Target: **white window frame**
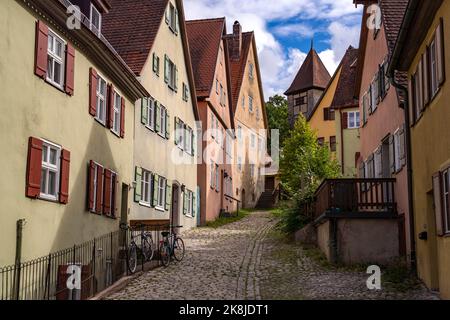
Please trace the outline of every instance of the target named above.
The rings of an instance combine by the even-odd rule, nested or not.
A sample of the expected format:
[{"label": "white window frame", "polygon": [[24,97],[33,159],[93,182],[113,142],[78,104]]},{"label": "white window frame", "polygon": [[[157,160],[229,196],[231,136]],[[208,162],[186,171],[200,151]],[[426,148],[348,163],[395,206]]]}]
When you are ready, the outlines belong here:
[{"label": "white window frame", "polygon": [[186,126],[185,131],[184,129],[185,139],[185,152],[189,154],[190,155],[192,155],[193,133],[193,129]]},{"label": "white window frame", "polygon": [[[66,59],[65,55],[67,42],[50,29],[49,28],[48,39],[48,43],[52,38],[52,45],[49,43],[47,51],[47,73],[46,78],[47,82],[60,89],[64,90],[65,79]],[[55,64],[60,65],[60,73],[59,71],[60,82],[59,83],[55,81],[55,76],[54,72],[55,68]],[[61,55],[60,57],[56,51],[56,47],[57,43],[61,44]]]},{"label": "white window frame", "polygon": [[398,172],[402,167],[402,165],[400,157],[401,152],[400,147],[401,149],[400,140],[400,129],[397,129],[394,134],[394,148],[395,152],[394,153],[395,171]]},{"label": "white window frame", "polygon": [[169,28],[174,32],[176,32],[177,28],[176,13],[176,9],[174,5],[170,2],[169,5],[169,9],[168,7],[169,12],[168,16],[169,20]]},{"label": "white window frame", "polygon": [[168,70],[167,69],[168,75],[168,85],[171,89],[175,90],[177,80],[176,77],[176,70],[177,68],[174,62],[168,58],[168,66],[167,64]]},{"label": "white window frame", "polygon": [[[142,194],[141,199],[139,203],[144,206],[151,207],[152,199],[152,182],[153,184],[152,174],[150,171],[143,169],[142,171],[141,186],[141,190]],[[144,191],[147,189],[147,192]]]},{"label": "white window frame", "polygon": [[255,148],[256,146],[256,137],[254,133],[251,133],[251,148]]},{"label": "white window frame", "polygon": [[[60,163],[61,152],[62,150],[61,146],[55,144],[44,140],[43,142],[43,146],[41,162],[42,166],[41,171],[41,187],[40,198],[43,199],[53,201],[57,201],[59,196],[59,192],[60,176],[61,172]],[[55,179],[54,186],[55,194],[48,193],[49,187],[49,172],[55,173]],[[50,150],[56,151],[55,158],[55,164],[50,163]],[[45,179],[45,186],[43,189],[42,179]],[[46,157],[44,160],[44,147],[46,150]]]},{"label": "white window frame", "polygon": [[[102,77],[99,73],[98,76],[97,82],[96,97],[96,106],[97,110],[96,114],[95,119],[98,120],[101,124],[106,125],[107,113],[107,82],[104,77]],[[103,83],[104,85],[104,94],[101,93],[101,87]],[[101,106],[101,102],[103,102],[103,109]]]},{"label": "white window frame", "polygon": [[187,203],[186,214],[191,217],[194,215],[192,215],[193,211],[193,192],[189,190],[187,190],[186,193],[187,199]]},{"label": "white window frame", "polygon": [[[352,112],[348,112],[348,119],[347,128],[350,129],[356,129],[360,127],[360,112],[358,111],[350,111]],[[353,126],[351,120],[353,117]]]},{"label": "white window frame", "polygon": [[155,101],[153,98],[149,97],[147,100],[146,110],[147,114],[147,122],[145,125],[147,128],[153,131],[155,130]]},{"label": "white window frame", "polygon": [[176,129],[176,133],[177,145],[180,150],[184,150],[185,142],[185,125],[183,121],[178,118],[178,121]]},{"label": "white window frame", "polygon": [[163,105],[159,105],[160,111],[159,115],[160,119],[158,119],[160,123],[160,128],[158,133],[161,137],[166,138],[166,133],[167,123],[166,125],[167,117],[167,109]]},{"label": "white window frame", "polygon": [[[95,166],[94,171],[94,197],[93,201],[94,201],[92,212],[95,213],[97,212],[97,199],[98,181],[98,172],[99,168],[102,168],[104,170],[103,166],[95,162],[94,161]],[[102,190],[104,190],[103,186],[104,180],[103,178],[101,182],[102,184]]]},{"label": "white window frame", "polygon": [[117,135],[121,134],[120,133],[121,116],[121,110],[122,96],[115,90],[114,89],[113,108],[113,124],[111,130],[111,131]]},{"label": "white window frame", "polygon": [[[165,177],[159,176],[158,182],[158,186],[154,186],[158,188],[157,197],[157,203],[155,208],[158,210],[163,211],[165,211],[166,191],[167,184],[167,180]],[[160,200],[162,200],[162,203],[160,203]]]},{"label": "white window frame", "polygon": [[[93,3],[91,3],[90,10],[90,30],[96,34],[98,36],[102,35],[101,34],[102,24],[102,15],[99,10],[95,7]],[[98,16],[98,22],[99,26],[98,27],[93,24],[93,13],[96,13]]]}]

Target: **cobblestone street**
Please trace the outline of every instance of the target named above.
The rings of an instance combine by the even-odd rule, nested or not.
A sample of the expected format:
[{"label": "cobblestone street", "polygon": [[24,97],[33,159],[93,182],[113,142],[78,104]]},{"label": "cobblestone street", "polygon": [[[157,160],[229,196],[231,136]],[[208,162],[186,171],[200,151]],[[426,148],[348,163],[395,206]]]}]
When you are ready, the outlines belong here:
[{"label": "cobblestone street", "polygon": [[268,212],[257,212],[251,214],[242,220],[216,229],[208,228],[200,228],[188,231],[183,234],[186,245],[186,257],[181,263],[173,263],[167,268],[158,268],[148,272],[135,279],[121,291],[112,294],[106,299],[139,299],[161,300],[186,299],[192,300],[203,299],[242,299],[246,300],[267,299],[436,299],[436,296],[420,286],[416,289],[402,292],[384,290],[376,291],[369,291],[366,286],[367,275],[362,271],[350,271],[323,267],[307,255],[302,247],[284,240],[274,231],[277,220]]}]

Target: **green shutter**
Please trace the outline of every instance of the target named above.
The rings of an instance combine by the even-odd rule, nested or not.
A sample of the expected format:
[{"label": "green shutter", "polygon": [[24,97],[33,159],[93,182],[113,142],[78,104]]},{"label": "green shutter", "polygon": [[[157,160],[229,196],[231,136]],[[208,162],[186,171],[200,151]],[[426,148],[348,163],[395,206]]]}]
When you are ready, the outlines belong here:
[{"label": "green shutter", "polygon": [[141,101],[141,120],[142,124],[147,125],[148,123],[148,116],[147,112],[148,98],[143,98]]},{"label": "green shutter", "polygon": [[178,70],[177,66],[174,66],[175,74],[175,80],[174,87],[174,91],[177,92],[178,88]]},{"label": "green shutter", "polygon": [[175,125],[174,129],[175,135],[174,141],[175,145],[178,145],[178,121],[179,121],[178,117],[174,117],[175,121],[174,119],[174,127]]},{"label": "green shutter", "polygon": [[175,25],[174,23],[175,29],[175,34],[178,34],[179,27],[178,16],[178,11],[179,10],[175,9]]},{"label": "green shutter", "polygon": [[155,130],[156,132],[160,132],[161,127],[160,112],[161,112],[160,108],[160,104],[157,102],[156,101],[154,106],[155,108]]},{"label": "green shutter", "polygon": [[165,20],[166,24],[169,24],[169,18],[170,6],[170,2],[167,8],[166,7],[165,16]]},{"label": "green shutter", "polygon": [[135,179],[136,185],[135,189],[134,198],[135,202],[137,202],[141,201],[142,191],[142,186],[141,182],[142,178],[142,168],[136,166],[135,171]]},{"label": "green shutter", "polygon": [[186,215],[187,213],[187,198],[186,196],[188,191],[186,189],[184,193],[183,191],[183,214]]},{"label": "green shutter", "polygon": [[167,180],[166,191],[166,195],[165,210],[168,211],[170,210],[172,198],[172,189],[168,181]]},{"label": "green shutter", "polygon": [[169,83],[169,60],[166,54],[165,53],[164,62],[164,79],[165,83]]},{"label": "green shutter", "polygon": [[192,200],[193,198],[192,203],[192,216],[195,217],[196,215],[197,206],[196,203],[196,195],[194,194],[193,193]]},{"label": "green shutter", "polygon": [[170,139],[170,115],[167,109],[166,111],[166,139]]},{"label": "green shutter", "polygon": [[154,174],[153,179],[153,207],[156,207],[158,203],[158,192],[159,176],[156,174]]},{"label": "green shutter", "polygon": [[194,130],[192,130],[191,133],[191,151],[192,151],[191,155],[194,156],[195,156],[196,146],[196,142]]},{"label": "green shutter", "polygon": [[156,53],[153,53],[153,72],[157,73],[157,58]]}]

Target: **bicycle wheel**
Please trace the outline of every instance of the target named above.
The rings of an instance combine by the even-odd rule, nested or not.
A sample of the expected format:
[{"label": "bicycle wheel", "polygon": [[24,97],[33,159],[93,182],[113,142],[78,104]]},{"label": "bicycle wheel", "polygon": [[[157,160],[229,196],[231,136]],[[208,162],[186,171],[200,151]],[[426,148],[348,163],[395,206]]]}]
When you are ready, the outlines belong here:
[{"label": "bicycle wheel", "polygon": [[159,249],[160,257],[162,263],[165,267],[169,266],[170,262],[170,249],[163,241],[160,245]]},{"label": "bicycle wheel", "polygon": [[137,266],[137,249],[136,245],[132,244],[133,245],[130,245],[128,252],[128,268],[130,273],[132,274],[136,272]]},{"label": "bicycle wheel", "polygon": [[142,250],[145,261],[150,261],[153,259],[154,253],[153,243],[152,238],[147,236],[141,241],[143,241],[142,246]]},{"label": "bicycle wheel", "polygon": [[181,238],[177,238],[175,241],[173,251],[174,258],[179,262],[183,260],[185,253],[185,249],[184,242]]}]

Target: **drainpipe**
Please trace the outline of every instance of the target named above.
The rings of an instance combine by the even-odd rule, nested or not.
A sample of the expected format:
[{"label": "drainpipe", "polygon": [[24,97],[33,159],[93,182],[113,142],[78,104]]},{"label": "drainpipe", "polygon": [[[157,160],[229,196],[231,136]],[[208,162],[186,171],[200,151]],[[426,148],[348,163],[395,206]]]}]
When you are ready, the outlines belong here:
[{"label": "drainpipe", "polygon": [[410,235],[411,257],[411,266],[417,273],[416,266],[416,247],[415,234],[414,215],[413,194],[412,157],[411,159],[412,151],[409,110],[410,107],[408,89],[395,81],[394,70],[390,75],[391,82],[393,86],[401,91],[405,94],[405,101],[403,106],[405,118],[405,134],[407,158],[407,175],[408,197],[408,203]]},{"label": "drainpipe", "polygon": [[345,165],[344,148],[344,139],[343,135],[344,133],[342,123],[343,120],[342,115],[343,117],[342,109],[339,109],[340,117],[340,121],[341,121],[340,125],[341,141],[341,169],[343,176],[345,173]]}]

